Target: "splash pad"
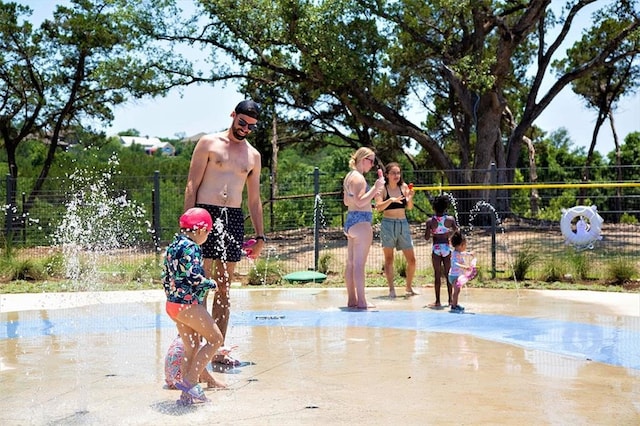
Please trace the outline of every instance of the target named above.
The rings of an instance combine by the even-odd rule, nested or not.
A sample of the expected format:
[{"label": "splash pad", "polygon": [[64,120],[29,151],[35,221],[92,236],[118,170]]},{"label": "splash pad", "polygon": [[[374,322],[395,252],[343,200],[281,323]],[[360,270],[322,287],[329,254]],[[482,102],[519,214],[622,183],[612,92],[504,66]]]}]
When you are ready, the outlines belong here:
[{"label": "splash pad", "polygon": [[[101,303],[77,308],[76,295],[0,295],[0,330],[1,378],[7,390],[2,397],[0,424],[92,424],[167,425],[210,422],[244,425],[275,424],[287,425],[336,424],[367,425],[397,422],[399,410],[389,410],[388,395],[409,403],[401,407],[403,421],[407,424],[424,424],[426,410],[431,424],[450,424],[451,411],[442,409],[464,382],[465,393],[488,396],[500,389],[510,391],[510,398],[488,398],[482,405],[464,404],[456,409],[457,418],[475,418],[486,424],[570,424],[610,424],[613,417],[621,424],[637,424],[640,364],[637,349],[640,314],[637,295],[593,292],[525,291],[528,303],[522,303],[506,290],[469,289],[477,308],[475,315],[452,316],[442,311],[423,310],[421,298],[386,300],[386,288],[372,289],[379,312],[355,312],[338,309],[345,301],[344,289],[248,289],[235,293],[229,338],[242,347],[243,356],[255,364],[223,374],[230,390],[207,393],[214,403],[193,407],[176,407],[177,391],[164,388],[164,355],[175,334],[175,326],[164,312],[162,291],[93,293],[87,300]],[[584,401],[598,401],[598,409],[584,410]],[[82,358],[72,357],[80,341],[85,351]],[[85,385],[82,395],[77,391],[76,374]],[[384,392],[371,392],[371,377]],[[416,403],[415,395],[421,392],[432,396]],[[366,415],[354,419],[354,407],[360,408]],[[431,362],[435,368],[424,369]]]}]

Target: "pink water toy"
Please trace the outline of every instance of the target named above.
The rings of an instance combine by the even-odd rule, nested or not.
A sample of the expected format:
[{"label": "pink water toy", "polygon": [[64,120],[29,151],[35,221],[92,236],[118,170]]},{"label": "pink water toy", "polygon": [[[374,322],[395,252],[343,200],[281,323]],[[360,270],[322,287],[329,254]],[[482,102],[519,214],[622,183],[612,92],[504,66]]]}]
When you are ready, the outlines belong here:
[{"label": "pink water toy", "polygon": [[458,277],[458,278],[456,282],[456,287],[460,288],[466,284],[467,282],[471,280],[477,276],[477,271],[476,264],[477,260],[475,258],[471,260],[471,264],[470,268],[465,269],[465,273]]},{"label": "pink water toy", "polygon": [[250,248],[257,243],[257,239],[250,239],[242,243],[242,248],[244,255],[251,258],[252,256],[251,257],[253,250]]}]

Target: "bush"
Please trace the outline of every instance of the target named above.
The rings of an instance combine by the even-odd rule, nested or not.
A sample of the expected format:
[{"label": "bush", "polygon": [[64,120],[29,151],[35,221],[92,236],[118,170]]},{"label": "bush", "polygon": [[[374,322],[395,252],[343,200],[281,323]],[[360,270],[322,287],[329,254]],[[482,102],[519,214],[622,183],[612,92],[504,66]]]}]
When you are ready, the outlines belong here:
[{"label": "bush", "polygon": [[525,247],[523,250],[518,252],[514,261],[513,267],[513,271],[515,279],[519,281],[524,280],[526,275],[530,268],[537,260],[537,256],[535,252],[529,247]]},{"label": "bush", "polygon": [[612,260],[608,263],[607,268],[608,278],[615,284],[623,284],[637,274],[637,268],[634,262],[630,259],[619,257]]},{"label": "bush", "polygon": [[49,277],[60,278],[64,278],[66,273],[65,266],[65,261],[62,252],[58,251],[44,259],[44,266],[46,273]]},{"label": "bush", "polygon": [[633,215],[629,214],[626,212],[622,214],[622,216],[620,218],[620,223],[623,224],[636,224],[638,223],[638,219]]},{"label": "bush", "polygon": [[3,258],[0,267],[0,273],[6,280],[11,281],[23,280],[26,281],[37,281],[44,280],[46,276],[45,268],[43,264],[30,259]]},{"label": "bush", "polygon": [[402,256],[396,256],[394,259],[394,266],[393,264],[394,269],[401,277],[406,278],[407,274],[407,264],[406,259]]},{"label": "bush", "polygon": [[552,258],[544,264],[541,278],[545,281],[548,282],[560,281],[564,276],[566,272],[566,266],[564,262],[560,259],[556,258]]},{"label": "bush", "polygon": [[331,271],[330,265],[333,259],[333,256],[329,253],[324,253],[319,257],[318,262],[318,272],[325,274],[327,274]]},{"label": "bush", "polygon": [[250,267],[247,285],[279,285],[282,280],[282,270],[280,264],[276,261],[264,259],[259,259],[254,262],[252,269]]},{"label": "bush", "polygon": [[569,262],[571,263],[574,274],[577,279],[584,280],[588,278],[589,264],[587,256],[585,252],[573,252],[569,257]]}]

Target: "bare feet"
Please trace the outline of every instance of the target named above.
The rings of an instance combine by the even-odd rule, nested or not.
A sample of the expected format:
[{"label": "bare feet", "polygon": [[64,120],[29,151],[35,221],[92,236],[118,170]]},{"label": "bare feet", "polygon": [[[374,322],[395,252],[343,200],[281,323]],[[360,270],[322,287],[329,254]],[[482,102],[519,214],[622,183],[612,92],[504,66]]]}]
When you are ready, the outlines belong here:
[{"label": "bare feet", "polygon": [[363,310],[370,309],[375,309],[376,307],[377,306],[370,304],[368,304],[364,306],[358,306],[355,308]]},{"label": "bare feet", "polygon": [[389,291],[389,296],[387,297],[391,298],[395,298],[396,296],[395,289],[393,289]]},{"label": "bare feet", "polygon": [[207,388],[212,389],[227,389],[227,384],[219,380],[212,376],[210,372],[206,369],[204,369],[201,374],[199,378],[199,382],[206,382]]},{"label": "bare feet", "polygon": [[227,389],[228,385],[225,383],[212,377],[212,380],[208,380],[206,381],[208,390],[209,389],[215,389],[219,390],[223,389]]},{"label": "bare feet", "polygon": [[419,293],[415,291],[411,288],[407,288],[409,289],[406,289],[406,296],[410,296],[419,295]]}]

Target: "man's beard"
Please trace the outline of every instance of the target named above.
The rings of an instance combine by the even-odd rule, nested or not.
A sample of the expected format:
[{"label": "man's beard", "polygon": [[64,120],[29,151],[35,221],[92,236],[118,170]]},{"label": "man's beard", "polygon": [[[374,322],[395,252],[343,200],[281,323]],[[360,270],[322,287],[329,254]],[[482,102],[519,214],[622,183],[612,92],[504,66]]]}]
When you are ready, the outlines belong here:
[{"label": "man's beard", "polygon": [[240,135],[237,129],[232,129],[233,137],[239,140],[243,140],[245,139],[247,135]]}]

